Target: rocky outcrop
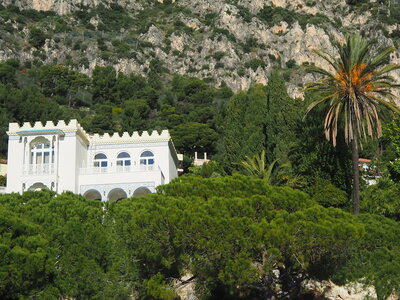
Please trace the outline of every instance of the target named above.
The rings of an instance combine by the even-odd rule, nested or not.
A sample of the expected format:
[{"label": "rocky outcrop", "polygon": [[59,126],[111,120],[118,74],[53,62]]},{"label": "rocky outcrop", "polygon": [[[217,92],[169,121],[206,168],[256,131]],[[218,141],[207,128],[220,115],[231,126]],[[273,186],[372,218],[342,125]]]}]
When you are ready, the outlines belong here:
[{"label": "rocky outcrop", "polygon": [[[330,300],[358,300],[373,299],[377,299],[377,295],[373,286],[366,286],[360,283],[350,283],[346,285],[342,286],[337,285],[330,281],[322,281],[308,280],[304,282],[302,286],[305,291],[310,292],[316,297],[325,299]],[[395,300],[399,299],[397,295],[392,295],[385,299],[388,300]]]},{"label": "rocky outcrop", "polygon": [[13,4],[22,9],[32,9],[40,11],[53,11],[60,15],[70,14],[73,11],[81,9],[83,7],[94,7],[100,4],[107,6],[111,3],[117,3],[123,7],[130,9],[142,9],[142,5],[136,0],[118,0],[117,2],[113,0],[3,0],[1,4],[5,6]]},{"label": "rocky outcrop", "polygon": [[[40,56],[34,48],[26,47],[28,36],[28,24],[23,30],[23,40],[16,46],[11,45],[5,37],[0,39],[0,59],[18,57],[23,60],[41,59],[46,63],[65,63],[68,56],[72,57],[73,67],[90,74],[96,65],[113,65],[118,72],[136,72],[146,75],[151,59],[159,59],[170,72],[203,78],[213,78],[216,85],[224,81],[234,90],[246,89],[253,83],[267,83],[271,70],[277,67],[287,69],[288,90],[291,96],[302,98],[303,83],[314,79],[304,73],[303,64],[313,64],[329,69],[328,64],[313,53],[312,49],[324,49],[333,53],[331,39],[343,40],[342,31],[361,30],[379,39],[382,44],[389,45],[394,43],[387,35],[398,30],[398,25],[389,25],[382,29],[376,30],[377,26],[369,10],[350,9],[345,0],[320,1],[304,0],[238,0],[234,1],[184,0],[175,1],[167,0],[148,1],[142,0],[3,0],[3,5],[14,4],[22,9],[51,10],[60,15],[67,15],[76,10],[92,8],[102,5],[109,8],[112,2],[121,5],[136,21],[138,12],[166,3],[184,8],[151,23],[147,30],[137,35],[138,42],[143,41],[147,43],[146,47],[135,46],[134,55],[119,57],[114,55],[115,49],[111,44],[112,39],[129,40],[135,30],[136,22],[129,28],[121,28],[116,32],[101,35],[103,39],[110,39],[106,43],[109,49],[105,52],[97,47],[96,38],[88,40],[77,35],[64,33],[50,36],[42,50],[44,55]],[[269,22],[258,15],[265,5],[282,9],[292,16],[296,15],[300,20]],[[99,16],[93,16],[89,23],[98,31],[103,21]],[[76,40],[87,45],[86,49],[80,52],[70,48]],[[394,63],[400,61],[400,51],[391,56]],[[400,71],[392,75],[400,81]],[[20,24],[12,23],[13,28],[21,28]],[[3,36],[12,38],[11,33],[5,32]],[[68,21],[73,25],[74,19],[66,17]],[[177,29],[182,23],[185,31]],[[73,41],[69,45],[65,43],[68,39]],[[375,5],[382,5],[374,1]],[[313,15],[316,19],[310,20]],[[22,38],[16,35],[15,39]],[[86,65],[80,62],[87,61]]]},{"label": "rocky outcrop", "polygon": [[[304,293],[311,294],[318,299],[335,300],[354,300],[377,299],[377,296],[375,290],[372,286],[366,286],[360,283],[352,283],[342,286],[337,285],[330,281],[325,281],[307,280],[302,283],[302,289]],[[194,276],[188,272],[180,281],[175,284],[174,289],[176,293],[181,300],[197,300],[198,298],[195,291],[195,287],[196,283],[195,280],[191,280]],[[397,295],[391,295],[385,300],[395,300],[399,299]]]},{"label": "rocky outcrop", "polygon": [[198,298],[195,291],[195,280],[193,280],[193,276],[191,273],[187,273],[186,275],[182,277],[180,281],[175,284],[174,289],[179,298],[183,300],[198,300]]}]

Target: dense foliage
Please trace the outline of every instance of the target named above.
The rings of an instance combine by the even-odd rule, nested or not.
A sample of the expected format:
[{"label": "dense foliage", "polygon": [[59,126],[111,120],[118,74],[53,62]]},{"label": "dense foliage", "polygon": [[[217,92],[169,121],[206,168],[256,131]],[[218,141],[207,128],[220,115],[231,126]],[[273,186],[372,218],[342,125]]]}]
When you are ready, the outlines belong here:
[{"label": "dense foliage", "polygon": [[214,154],[216,147],[219,114],[220,108],[232,94],[231,90],[225,86],[215,88],[198,79],[179,76],[175,76],[172,81],[166,87],[160,78],[146,78],[134,74],[126,75],[118,73],[111,67],[96,67],[92,78],[61,65],[44,65],[40,67],[29,67],[20,65],[15,59],[0,63],[0,95],[1,137],[2,141],[0,150],[2,155],[6,154],[6,137],[5,133],[9,122],[28,122],[66,119],[77,118],[88,132],[115,132],[171,129],[171,133],[179,150],[188,155],[193,155],[195,151],[204,151]]},{"label": "dense foliage", "polygon": [[[307,106],[322,95],[308,92],[303,102],[289,96],[285,87],[289,77],[303,67],[290,60],[285,63],[272,56],[257,57],[255,49],[261,46],[254,37],[239,43],[234,52],[252,56],[242,64],[254,72],[272,62],[277,69],[272,72],[266,86],[257,83],[247,90],[234,93],[224,82],[216,87],[212,78],[202,79],[174,74],[151,52],[157,48],[141,38],[154,23],[166,33],[161,50],[168,54],[171,50],[171,34],[184,34],[196,39],[207,33],[189,27],[179,20],[170,20],[176,14],[198,18],[209,27],[215,41],[226,39],[237,42],[235,36],[226,29],[218,28],[217,16],[212,13],[200,16],[168,1],[151,1],[146,9],[132,13],[114,4],[76,11],[69,16],[59,16],[51,12],[21,11],[16,7],[0,7],[0,30],[7,31],[3,39],[16,37],[16,27],[27,28],[24,47],[33,48],[34,60],[21,62],[14,59],[0,62],[0,156],[5,157],[7,151],[6,132],[9,122],[28,122],[77,118],[88,132],[114,132],[170,129],[176,149],[185,154],[185,172],[191,172],[160,188],[156,194],[109,203],[102,203],[67,193],[59,195],[44,191],[0,196],[0,299],[173,299],[177,297],[176,288],[193,282],[199,299],[253,299],[306,297],[302,284],[308,279],[323,280],[329,279],[339,284],[357,281],[375,287],[379,300],[400,292],[400,186],[400,119],[394,119],[385,124],[379,146],[369,141],[363,145],[362,155],[373,160],[371,175],[381,180],[374,186],[363,186],[361,196],[361,216],[349,215],[351,186],[350,151],[342,137],[338,137],[336,148],[325,140],[321,118],[327,112],[325,107],[316,108],[303,120]],[[237,15],[249,22],[256,17],[270,27],[284,20],[292,27],[297,21],[304,29],[308,23],[321,25],[341,21],[317,14],[313,16],[267,5],[256,15],[232,1],[238,8]],[[120,59],[134,58],[144,66],[145,77],[136,73],[124,74],[109,66],[96,66],[90,77],[78,71],[82,65],[88,69],[89,61],[85,55],[91,48],[99,49],[102,60],[113,63]],[[64,65],[46,59],[44,48],[50,36],[57,47],[69,46],[75,55],[66,55]],[[196,151],[207,152],[212,161],[204,166],[187,168]],[[206,60],[216,62],[214,71],[223,69],[226,51],[208,53]],[[243,161],[263,157],[262,167],[254,173],[243,167]],[[380,15],[388,25],[397,17],[395,2],[389,19],[384,12],[371,9],[372,16]],[[353,10],[376,5],[366,1],[346,1]],[[173,54],[180,59],[188,59],[186,53],[173,50]],[[144,58],[138,49],[151,49]],[[243,68],[237,67],[237,74],[242,76]],[[211,74],[210,65],[201,67]],[[314,1],[307,1],[307,6],[313,6]]]},{"label": "dense foliage", "polygon": [[28,192],[23,195],[1,195],[0,200],[0,249],[2,259],[0,263],[0,295],[2,299],[34,298],[129,299],[133,294],[142,298],[172,299],[177,296],[174,288],[194,281],[197,293],[201,298],[228,299],[238,298],[299,297],[303,293],[302,282],[307,279],[330,279],[340,283],[357,280],[376,287],[380,300],[398,290],[400,279],[399,267],[400,263],[399,223],[378,215],[361,215],[357,218],[337,208],[320,206],[305,193],[286,187],[273,187],[260,180],[240,175],[212,178],[186,175],[160,188],[158,193],[141,198],[133,198],[105,204],[68,193],[56,196],[51,192]]},{"label": "dense foliage", "polygon": [[188,159],[196,152],[206,152],[222,166],[225,172],[241,171],[240,162],[266,148],[268,164],[276,160],[278,165],[287,167],[283,182],[287,182],[299,175],[295,185],[306,188],[312,185],[317,177],[322,177],[342,190],[349,191],[349,177],[346,172],[348,161],[347,148],[341,144],[334,149],[324,142],[319,123],[315,123],[314,119],[321,111],[303,122],[301,118],[306,106],[315,95],[306,95],[306,99],[303,103],[287,96],[285,82],[280,71],[272,72],[267,86],[255,85],[247,91],[239,92],[235,94],[223,83],[218,89],[200,79],[174,75],[170,81],[166,78],[158,62],[154,62],[153,67],[149,72],[152,78],[146,78],[133,73],[128,75],[116,72],[112,67],[96,67],[92,77],[60,65],[46,65],[38,66],[21,65],[16,59],[0,63],[0,120],[1,155],[5,157],[7,148],[6,132],[9,122],[44,121],[76,118],[88,132],[114,132],[170,129],[177,150],[185,154]]}]

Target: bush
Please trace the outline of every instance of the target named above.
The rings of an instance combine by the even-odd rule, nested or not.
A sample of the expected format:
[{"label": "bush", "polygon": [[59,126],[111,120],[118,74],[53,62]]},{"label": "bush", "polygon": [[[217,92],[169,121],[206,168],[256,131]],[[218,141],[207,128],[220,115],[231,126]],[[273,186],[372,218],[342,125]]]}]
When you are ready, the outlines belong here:
[{"label": "bush", "polygon": [[272,26],[281,22],[284,21],[290,25],[294,23],[296,20],[296,13],[294,12],[281,7],[277,7],[266,5],[259,11],[259,12],[257,16],[261,19],[268,23],[271,27]]},{"label": "bush", "polygon": [[266,67],[266,63],[262,60],[257,58],[255,58],[248,61],[243,65],[247,68],[250,68],[254,71],[256,71],[258,67],[262,67],[262,68]]},{"label": "bush", "polygon": [[332,184],[328,182],[318,181],[316,185],[312,187],[311,192],[312,197],[316,202],[325,207],[346,208],[350,204],[348,195],[343,191],[336,187]]},{"label": "bush", "polygon": [[296,67],[296,61],[293,59],[291,59],[286,62],[286,67],[289,68],[289,69],[294,67],[295,65]]},{"label": "bush", "polygon": [[204,21],[205,25],[209,26],[213,25],[215,21],[218,16],[218,14],[214,13],[207,13],[204,18]]},{"label": "bush", "polygon": [[362,211],[370,213],[382,215],[396,220],[400,222],[400,183],[395,183],[388,179],[380,179],[376,185],[370,186],[362,193]]},{"label": "bush", "polygon": [[29,35],[29,43],[33,46],[38,49],[42,47],[45,43],[47,36],[43,31],[35,27],[31,29]]},{"label": "bush", "polygon": [[249,52],[253,51],[253,49],[258,47],[259,46],[258,41],[255,37],[251,37],[247,39],[246,39],[245,43],[242,46],[243,50],[245,53],[249,53]]},{"label": "bush", "polygon": [[220,61],[223,57],[227,55],[227,53],[223,51],[218,51],[216,52],[212,55],[213,57],[216,61]]},{"label": "bush", "polygon": [[355,6],[360,4],[365,3],[368,1],[366,0],[346,0],[346,3],[349,5]]},{"label": "bush", "polygon": [[215,34],[220,34],[224,36],[230,41],[234,43],[237,41],[235,37],[229,30],[222,28],[214,28],[213,30]]}]

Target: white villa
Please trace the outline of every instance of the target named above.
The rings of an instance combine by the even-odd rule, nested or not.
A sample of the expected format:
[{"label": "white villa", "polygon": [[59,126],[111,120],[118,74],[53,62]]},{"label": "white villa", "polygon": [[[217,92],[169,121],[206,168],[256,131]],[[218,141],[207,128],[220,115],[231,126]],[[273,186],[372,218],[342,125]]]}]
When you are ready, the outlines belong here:
[{"label": "white villa", "polygon": [[30,123],[24,123],[21,127],[16,123],[10,123],[8,134],[9,138],[8,151],[7,193],[16,192],[21,193],[28,190],[49,189],[59,193],[67,191],[81,194],[88,198],[106,201],[111,201],[134,196],[138,196],[154,192],[157,186],[168,183],[174,178],[178,176],[178,165],[181,155],[177,154],[168,131],[164,130],[159,134],[156,130],[149,134],[145,131],[140,136],[137,131],[131,135],[126,132],[120,137],[118,133],[99,135],[100,134],[88,135],[76,120],[72,120],[68,123],[60,120],[56,125],[49,120],[44,126],[41,122],[36,122],[32,127]]}]

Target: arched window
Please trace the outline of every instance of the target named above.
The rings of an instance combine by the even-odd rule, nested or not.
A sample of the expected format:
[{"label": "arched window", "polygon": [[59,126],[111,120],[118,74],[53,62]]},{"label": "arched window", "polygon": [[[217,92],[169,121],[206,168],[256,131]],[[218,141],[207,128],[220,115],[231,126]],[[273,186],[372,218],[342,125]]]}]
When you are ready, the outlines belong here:
[{"label": "arched window", "polygon": [[102,200],[102,198],[100,192],[94,189],[91,189],[89,190],[84,193],[84,197],[88,199],[97,200]]},{"label": "arched window", "polygon": [[119,188],[114,188],[116,189],[111,190],[108,195],[108,201],[117,201],[119,200],[128,198],[127,194],[123,189]]},{"label": "arched window", "polygon": [[108,166],[108,162],[107,157],[105,154],[101,153],[97,154],[96,154],[94,158],[94,167],[106,167]]},{"label": "arched window", "polygon": [[140,187],[134,191],[133,196],[135,197],[139,197],[144,196],[151,193],[151,191],[146,187]]},{"label": "arched window", "polygon": [[39,165],[54,163],[54,147],[51,146],[50,141],[42,137],[40,137],[35,139],[30,143],[31,147],[30,160],[30,164]]},{"label": "arched window", "polygon": [[140,156],[140,165],[153,165],[155,161],[154,160],[154,154],[150,151],[146,150],[148,151],[144,151]]},{"label": "arched window", "polygon": [[44,189],[48,190],[48,187],[44,184],[39,182],[37,183],[36,183],[29,187],[31,188],[27,189],[30,191],[39,191]]},{"label": "arched window", "polygon": [[131,164],[131,159],[130,155],[126,152],[122,152],[118,154],[116,164],[117,162],[117,166],[130,166]]}]

